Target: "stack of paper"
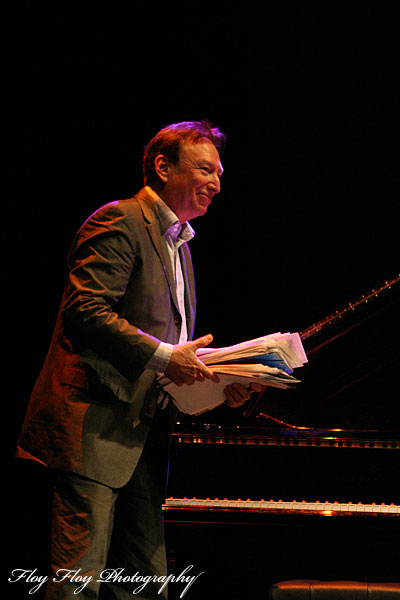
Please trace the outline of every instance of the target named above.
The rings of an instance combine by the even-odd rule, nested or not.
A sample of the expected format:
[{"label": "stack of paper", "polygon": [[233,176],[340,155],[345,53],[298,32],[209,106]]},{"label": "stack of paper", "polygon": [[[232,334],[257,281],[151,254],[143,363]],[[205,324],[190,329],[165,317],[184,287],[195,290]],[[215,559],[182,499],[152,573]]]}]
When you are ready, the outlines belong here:
[{"label": "stack of paper", "polygon": [[227,385],[237,382],[247,386],[253,382],[268,386],[287,388],[300,381],[292,376],[293,368],[301,367],[308,361],[298,333],[283,333],[279,332],[227,347],[215,349],[211,348],[202,348],[197,351],[197,357],[221,378],[219,383],[208,380],[189,386],[177,386],[164,377],[162,384],[180,411],[191,414],[198,414],[222,404],[226,400],[224,390]]}]

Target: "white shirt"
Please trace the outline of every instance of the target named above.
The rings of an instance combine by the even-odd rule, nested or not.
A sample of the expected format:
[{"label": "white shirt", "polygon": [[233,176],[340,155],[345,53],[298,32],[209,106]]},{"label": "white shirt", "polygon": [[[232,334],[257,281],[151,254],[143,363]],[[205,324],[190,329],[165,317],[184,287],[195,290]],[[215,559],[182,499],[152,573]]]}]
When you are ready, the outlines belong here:
[{"label": "white shirt", "polygon": [[[184,296],[185,298],[185,288],[179,252],[178,252],[181,245],[193,238],[195,232],[188,222],[181,225],[177,216],[158,196],[149,186],[145,186],[148,194],[158,201],[159,211],[159,218],[162,232],[165,237],[175,281],[178,302],[178,306],[181,317],[181,327],[179,340],[179,344],[187,342],[187,329]],[[172,353],[173,345],[162,341],[147,364],[146,368],[162,373],[165,371],[169,360]]]}]

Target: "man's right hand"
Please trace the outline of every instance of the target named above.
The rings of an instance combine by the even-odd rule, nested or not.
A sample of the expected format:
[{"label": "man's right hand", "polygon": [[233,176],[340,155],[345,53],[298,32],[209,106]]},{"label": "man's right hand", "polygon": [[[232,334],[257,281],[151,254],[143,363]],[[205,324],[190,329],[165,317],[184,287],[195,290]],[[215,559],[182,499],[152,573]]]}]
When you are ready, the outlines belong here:
[{"label": "man's right hand", "polygon": [[198,348],[205,347],[211,343],[214,338],[209,334],[190,342],[173,346],[172,354],[166,369],[165,374],[172,382],[179,386],[186,384],[191,385],[198,381],[204,381],[205,378],[218,382],[220,378],[196,357],[196,352]]}]

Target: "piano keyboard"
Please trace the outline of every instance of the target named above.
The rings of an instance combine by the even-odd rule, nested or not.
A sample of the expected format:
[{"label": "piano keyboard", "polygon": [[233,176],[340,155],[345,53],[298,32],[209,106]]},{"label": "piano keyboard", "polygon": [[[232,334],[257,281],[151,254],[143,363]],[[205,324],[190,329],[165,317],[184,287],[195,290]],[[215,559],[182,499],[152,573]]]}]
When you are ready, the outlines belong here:
[{"label": "piano keyboard", "polygon": [[377,504],[373,503],[369,504],[357,503],[322,502],[318,501],[312,502],[303,501],[263,500],[220,499],[176,498],[169,497],[163,506],[164,511],[180,509],[199,511],[229,511],[269,513],[318,514],[324,516],[339,515],[400,516],[400,505],[390,504]]},{"label": "piano keyboard", "polygon": [[330,432],[330,433],[325,432],[321,435],[302,435],[301,431],[293,432],[292,436],[262,435],[247,435],[239,431],[235,434],[217,433],[174,433],[173,437],[179,444],[216,445],[245,446],[261,446],[302,447],[348,448],[400,450],[400,440],[392,439],[382,439],[376,438],[366,439],[349,436],[339,430]]}]

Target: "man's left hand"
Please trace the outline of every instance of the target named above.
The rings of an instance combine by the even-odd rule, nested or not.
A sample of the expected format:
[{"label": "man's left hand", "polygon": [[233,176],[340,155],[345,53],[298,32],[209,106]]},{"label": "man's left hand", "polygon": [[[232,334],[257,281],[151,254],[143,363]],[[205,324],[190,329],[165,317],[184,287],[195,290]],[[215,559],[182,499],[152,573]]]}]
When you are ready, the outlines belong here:
[{"label": "man's left hand", "polygon": [[242,405],[250,399],[252,393],[256,392],[260,393],[265,390],[265,386],[256,383],[252,383],[247,387],[246,387],[239,383],[233,383],[225,388],[225,393],[226,397],[225,404],[233,408],[236,408]]}]

